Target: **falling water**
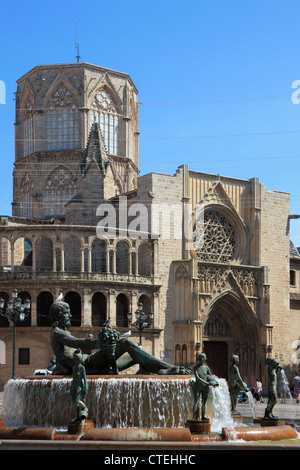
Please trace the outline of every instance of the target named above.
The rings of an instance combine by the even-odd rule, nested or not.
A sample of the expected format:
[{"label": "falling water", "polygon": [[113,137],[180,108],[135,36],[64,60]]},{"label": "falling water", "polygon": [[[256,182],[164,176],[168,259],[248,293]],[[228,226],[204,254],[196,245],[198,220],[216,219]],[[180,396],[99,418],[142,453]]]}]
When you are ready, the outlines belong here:
[{"label": "falling water", "polygon": [[282,381],[283,381],[286,390],[286,394],[290,404],[292,404],[292,397],[290,389],[288,380],[284,370],[282,368],[280,371]]},{"label": "falling water", "polygon": [[230,396],[228,387],[226,379],[217,379],[219,386],[210,388],[209,393],[207,405],[207,414],[211,421],[211,432],[221,432],[222,427],[233,427],[234,424],[231,412],[231,407]]},{"label": "falling water", "polygon": [[[192,419],[193,397],[191,385],[191,377],[124,377],[110,377],[88,378],[89,390],[86,401],[89,412],[87,418],[95,421],[96,427],[141,428],[177,428],[184,427],[187,420]],[[18,426],[22,425],[64,427],[75,417],[75,411],[70,394],[71,378],[53,379],[40,379],[26,379],[10,380],[5,387],[2,416],[7,426]],[[222,427],[229,427],[233,425],[230,407],[230,400],[228,387],[225,379],[218,379],[219,387],[210,388],[207,406],[207,414],[211,421],[211,432],[221,432]]]},{"label": "falling water", "polygon": [[247,393],[246,391],[246,394],[248,398],[249,403],[253,416],[254,420],[256,417],[256,410],[255,401],[251,392],[252,391],[248,391]]},{"label": "falling water", "polygon": [[66,426],[74,416],[73,405],[70,395],[70,389],[71,379],[59,379],[55,380],[41,379],[18,379],[16,380],[9,380],[5,387],[2,407],[4,408],[2,414],[7,426],[20,426],[24,424],[36,426]]}]

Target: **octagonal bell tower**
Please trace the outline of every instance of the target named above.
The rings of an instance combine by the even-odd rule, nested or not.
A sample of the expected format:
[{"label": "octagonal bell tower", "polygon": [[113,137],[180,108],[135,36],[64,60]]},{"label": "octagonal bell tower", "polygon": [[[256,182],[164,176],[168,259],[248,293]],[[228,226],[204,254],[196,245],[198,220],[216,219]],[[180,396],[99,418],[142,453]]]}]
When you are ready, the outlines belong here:
[{"label": "octagonal bell tower", "polygon": [[15,153],[15,167],[13,177],[13,215],[28,218],[64,218],[67,204],[74,198],[83,200],[86,219],[80,222],[91,224],[95,210],[101,201],[136,188],[138,172],[138,111],[137,90],[129,75],[86,63],[37,66],[17,81],[15,133],[16,142]]}]

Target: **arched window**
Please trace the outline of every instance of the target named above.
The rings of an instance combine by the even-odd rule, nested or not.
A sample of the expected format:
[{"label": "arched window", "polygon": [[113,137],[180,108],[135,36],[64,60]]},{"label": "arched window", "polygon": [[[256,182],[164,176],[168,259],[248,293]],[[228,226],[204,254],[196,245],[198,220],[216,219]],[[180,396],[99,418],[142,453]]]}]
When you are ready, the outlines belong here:
[{"label": "arched window", "polygon": [[65,271],[70,272],[81,272],[81,243],[80,239],[76,236],[71,235],[66,238],[64,243],[65,255]]},{"label": "arched window", "polygon": [[127,242],[123,241],[119,241],[116,246],[116,270],[117,274],[129,274],[129,248]]},{"label": "arched window", "polygon": [[139,298],[139,302],[142,303],[143,307],[143,310],[146,314],[150,312],[151,310],[151,300],[148,296],[144,295],[141,295]]},{"label": "arched window", "polygon": [[19,196],[20,202],[20,217],[22,217],[31,218],[33,214],[33,182],[31,177],[27,171],[21,180]]},{"label": "arched window", "polygon": [[116,309],[116,325],[119,327],[128,327],[128,317],[127,315],[129,310],[128,305],[128,300],[125,294],[120,294],[117,296]]},{"label": "arched window", "polygon": [[41,237],[36,243],[36,267],[38,270],[47,271],[52,271],[53,267],[53,243],[51,239],[46,237]]},{"label": "arched window", "polygon": [[76,185],[73,179],[71,172],[67,168],[63,166],[59,166],[51,173],[47,179],[45,184],[44,195],[44,215],[63,215],[65,212],[65,205],[71,198],[75,196],[76,192]]},{"label": "arched window", "polygon": [[72,94],[64,84],[65,83],[61,83],[56,89],[49,102],[47,114],[47,150],[71,150],[79,147],[79,122],[77,106],[74,96]]},{"label": "arched window", "polygon": [[50,308],[53,302],[53,297],[51,293],[47,291],[43,291],[45,292],[40,292],[37,297],[37,325],[40,326],[51,326],[51,323],[49,313]]},{"label": "arched window", "polygon": [[106,319],[107,304],[105,295],[104,294],[100,292],[96,292],[93,296],[92,301],[92,325],[98,327],[102,326]]},{"label": "arched window", "polygon": [[24,110],[23,131],[23,141],[24,157],[25,157],[35,152],[35,116],[34,111],[35,107],[34,98],[32,94],[30,94],[25,104]]},{"label": "arched window", "polygon": [[92,272],[106,272],[106,244],[105,240],[95,239],[92,244]]},{"label": "arched window", "polygon": [[104,90],[100,90],[96,95],[92,104],[90,114],[90,127],[95,121],[99,124],[105,144],[108,153],[117,155],[118,153],[119,120],[116,105],[109,93]]},{"label": "arched window", "polygon": [[81,299],[80,295],[76,292],[72,291],[70,291],[66,293],[64,297],[64,301],[69,304],[72,317],[71,320],[71,325],[74,326],[81,326]]},{"label": "arched window", "polygon": [[151,276],[153,271],[152,252],[151,247],[146,243],[141,243],[138,249],[138,274],[142,276]]}]

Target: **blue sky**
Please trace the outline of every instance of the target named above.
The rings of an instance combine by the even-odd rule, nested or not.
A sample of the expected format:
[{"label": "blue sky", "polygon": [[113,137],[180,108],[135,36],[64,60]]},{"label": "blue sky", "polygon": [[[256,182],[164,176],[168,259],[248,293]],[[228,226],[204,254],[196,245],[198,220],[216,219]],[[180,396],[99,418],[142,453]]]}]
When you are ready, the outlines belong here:
[{"label": "blue sky", "polygon": [[[6,104],[0,104],[0,214],[11,214],[12,188],[12,175],[14,156],[14,95],[17,79],[37,65],[75,62],[75,21],[77,21],[77,40],[79,44],[81,61],[87,62],[128,73],[139,91],[140,111],[140,165],[141,175],[152,171],[173,174],[178,166],[185,163],[193,170],[245,179],[256,177],[270,190],[288,192],[291,196],[291,214],[300,214],[300,104],[292,103],[292,83],[300,78],[300,55],[299,0],[258,0],[247,1],[233,0],[197,1],[141,0],[104,2],[91,0],[87,3],[76,0],[43,2],[18,0],[1,6],[1,62],[0,79],[6,84]],[[300,247],[300,219],[291,221],[291,239]]]}]

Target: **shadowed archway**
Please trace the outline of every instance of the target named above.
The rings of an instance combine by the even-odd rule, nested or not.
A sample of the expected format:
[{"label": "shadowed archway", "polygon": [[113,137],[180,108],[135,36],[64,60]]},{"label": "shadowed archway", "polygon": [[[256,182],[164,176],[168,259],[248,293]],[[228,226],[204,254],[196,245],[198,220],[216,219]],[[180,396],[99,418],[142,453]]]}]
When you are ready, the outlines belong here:
[{"label": "shadowed archway", "polygon": [[221,377],[227,378],[229,365],[232,354],[238,355],[240,360],[239,368],[242,375],[248,386],[253,385],[254,379],[260,375],[259,367],[260,361],[260,344],[259,337],[260,323],[247,302],[239,297],[237,293],[233,292],[226,292],[218,297],[212,304],[209,309],[208,314],[204,323],[203,348],[207,356],[207,362],[213,373]]}]

